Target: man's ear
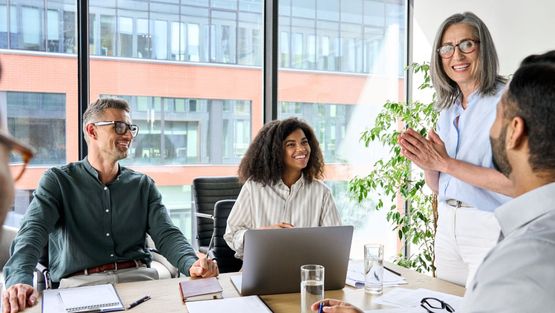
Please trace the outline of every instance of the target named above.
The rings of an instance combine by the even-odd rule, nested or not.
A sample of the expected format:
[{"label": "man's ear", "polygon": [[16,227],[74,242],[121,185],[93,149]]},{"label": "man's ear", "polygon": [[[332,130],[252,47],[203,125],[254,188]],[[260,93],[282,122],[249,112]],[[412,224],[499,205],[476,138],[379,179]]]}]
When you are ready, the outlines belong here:
[{"label": "man's ear", "polygon": [[515,149],[519,149],[527,139],[526,127],[524,119],[522,117],[516,116],[510,122],[508,126],[507,135],[507,142],[506,144],[507,148]]},{"label": "man's ear", "polygon": [[97,138],[97,136],[96,130],[93,124],[87,124],[85,128],[85,131],[88,137],[95,139]]}]

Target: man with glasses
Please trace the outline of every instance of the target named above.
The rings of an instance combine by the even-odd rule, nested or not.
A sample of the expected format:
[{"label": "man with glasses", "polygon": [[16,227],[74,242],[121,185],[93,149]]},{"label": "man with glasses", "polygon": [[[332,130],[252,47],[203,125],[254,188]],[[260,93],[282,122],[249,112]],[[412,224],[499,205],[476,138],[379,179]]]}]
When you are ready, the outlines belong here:
[{"label": "man with glasses", "polygon": [[178,228],[174,226],[161,200],[161,195],[150,177],[119,165],[118,161],[127,157],[130,146],[139,129],[131,121],[127,101],[115,98],[106,98],[89,105],[83,117],[83,128],[89,151],[88,156],[81,161],[48,170],[42,178],[12,246],[12,256],[4,268],[7,290],[3,296],[4,312],[17,312],[36,302],[37,294],[32,285],[34,268],[47,241],[49,245],[49,265],[52,282],[59,283],[60,288],[103,283],[117,283],[158,278],[157,271],[148,267],[152,257],[145,246],[146,233],[150,235],[163,255],[182,272],[194,277],[218,276],[218,268],[214,261],[204,258],[198,259],[193,249]]}]

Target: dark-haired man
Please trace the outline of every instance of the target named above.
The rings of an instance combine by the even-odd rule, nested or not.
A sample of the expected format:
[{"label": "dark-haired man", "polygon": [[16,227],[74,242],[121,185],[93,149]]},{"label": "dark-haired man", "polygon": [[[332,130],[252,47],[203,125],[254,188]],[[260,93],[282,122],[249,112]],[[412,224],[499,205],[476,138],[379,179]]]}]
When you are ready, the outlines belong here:
[{"label": "dark-haired man", "polygon": [[551,312],[555,307],[555,298],[552,293],[555,288],[555,271],[553,263],[555,259],[555,122],[555,51],[527,57],[512,78],[497,107],[496,119],[490,132],[495,167],[511,180],[516,188],[518,197],[496,209],[495,215],[501,226],[500,240],[485,258],[465,296],[463,312]]},{"label": "dark-haired man", "polygon": [[89,105],[83,117],[83,128],[89,152],[84,160],[48,170],[42,178],[12,246],[12,256],[4,268],[7,289],[3,296],[4,312],[18,312],[37,302],[37,292],[32,286],[34,268],[45,244],[49,242],[50,273],[53,282],[59,282],[61,288],[102,283],[114,283],[159,278],[156,270],[148,267],[152,257],[145,246],[145,235],[149,234],[162,254],[182,272],[192,276],[208,277],[219,275],[216,263],[205,258],[198,259],[194,251],[178,228],[174,226],[161,200],[161,195],[150,177],[119,165],[119,160],[126,158],[132,141],[138,132],[138,126],[131,124],[128,104],[122,99],[106,98]]}]

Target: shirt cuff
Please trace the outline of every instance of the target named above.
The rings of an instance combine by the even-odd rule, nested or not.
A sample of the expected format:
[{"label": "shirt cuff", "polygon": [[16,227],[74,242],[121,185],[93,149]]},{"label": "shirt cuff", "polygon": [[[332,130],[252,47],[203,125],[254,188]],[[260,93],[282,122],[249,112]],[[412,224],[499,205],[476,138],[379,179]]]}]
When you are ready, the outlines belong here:
[{"label": "shirt cuff", "polygon": [[240,230],[235,233],[233,243],[234,243],[234,247],[235,253],[236,251],[235,257],[242,259],[243,259],[244,239],[245,234],[248,229],[244,229]]},{"label": "shirt cuff", "polygon": [[32,274],[31,276],[24,274],[21,274],[17,275],[10,275],[10,277],[5,280],[5,287],[6,289],[14,285],[19,283],[28,285],[33,286],[33,278]]}]

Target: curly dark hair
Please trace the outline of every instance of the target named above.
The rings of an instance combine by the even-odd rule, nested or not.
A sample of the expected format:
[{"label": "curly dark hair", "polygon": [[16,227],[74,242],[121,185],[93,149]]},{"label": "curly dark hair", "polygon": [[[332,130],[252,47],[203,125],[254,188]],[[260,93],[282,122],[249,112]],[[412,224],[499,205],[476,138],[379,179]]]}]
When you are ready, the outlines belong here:
[{"label": "curly dark hair", "polygon": [[304,133],[308,141],[311,151],[307,166],[302,171],[305,177],[310,183],[315,179],[323,179],[324,167],[324,161],[320,146],[312,128],[305,122],[297,118],[288,118],[283,120],[277,120],[267,123],[259,132],[249,147],[239,166],[238,173],[240,179],[243,183],[249,178],[264,185],[273,184],[277,183],[281,178],[284,168],[283,156],[284,152],[284,148],[283,144],[286,137],[296,130],[301,129]]}]

